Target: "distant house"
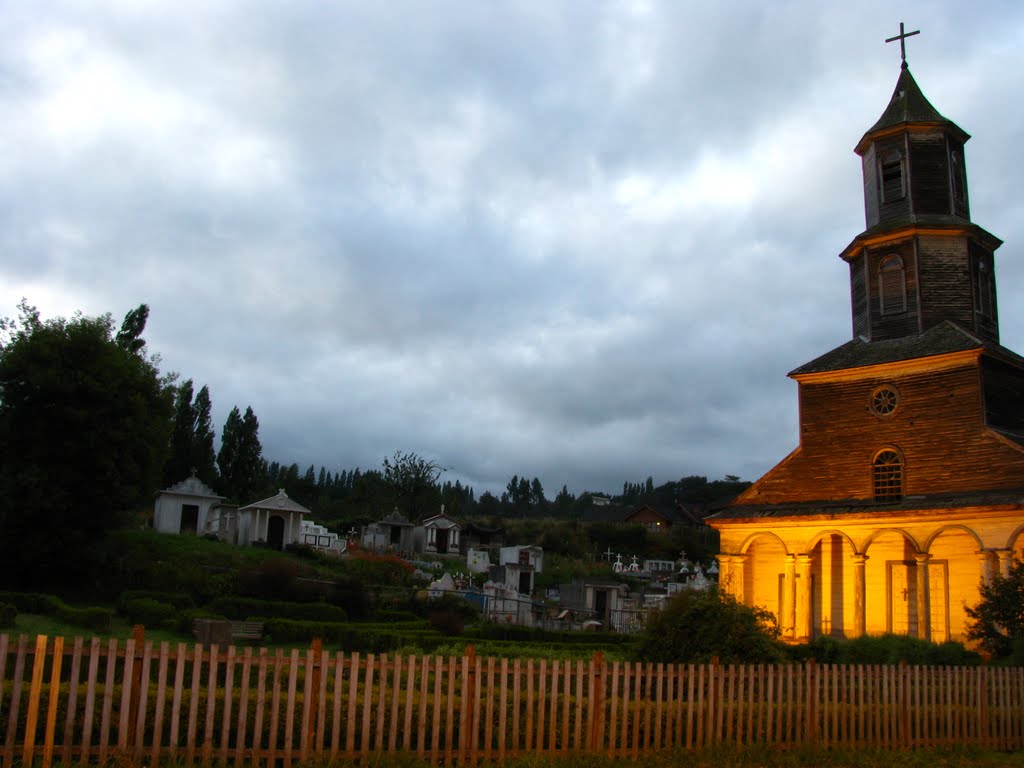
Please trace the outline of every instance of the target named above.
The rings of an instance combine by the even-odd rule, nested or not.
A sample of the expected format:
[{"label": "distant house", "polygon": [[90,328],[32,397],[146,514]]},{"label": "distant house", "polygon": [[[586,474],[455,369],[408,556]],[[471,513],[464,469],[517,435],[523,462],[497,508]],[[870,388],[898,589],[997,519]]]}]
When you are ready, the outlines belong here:
[{"label": "distant house", "polygon": [[309,510],[288,497],[282,488],[276,496],[239,508],[237,512],[237,531],[235,543],[242,545],[250,545],[260,542],[265,543],[269,548],[281,550],[287,545],[301,543],[303,515],[310,514]]},{"label": "distant house", "polygon": [[154,529],[162,533],[203,535],[207,533],[217,534],[219,530],[220,510],[224,497],[216,494],[194,475],[157,493],[154,505]]},{"label": "distant house", "polygon": [[594,621],[600,622],[603,627],[610,628],[617,626],[620,613],[628,603],[628,586],[615,580],[593,577],[580,577],[569,583],[560,585],[561,605],[568,610],[587,612]]},{"label": "distant house", "polygon": [[413,529],[413,548],[417,553],[443,555],[459,553],[462,524],[442,512],[432,517],[425,519]]},{"label": "distant house", "polygon": [[641,525],[651,532],[658,533],[667,531],[676,521],[674,517],[660,512],[648,505],[640,505],[624,517],[623,523],[629,525]]},{"label": "distant house", "polygon": [[535,574],[543,572],[543,549],[538,546],[512,546],[500,548],[499,564],[490,566],[489,577],[492,582],[505,585],[519,594],[526,595],[531,595],[535,587]]},{"label": "distant house", "polygon": [[396,509],[387,516],[381,520],[366,526],[361,537],[361,546],[365,549],[378,552],[391,551],[412,552],[414,548],[414,525]]}]

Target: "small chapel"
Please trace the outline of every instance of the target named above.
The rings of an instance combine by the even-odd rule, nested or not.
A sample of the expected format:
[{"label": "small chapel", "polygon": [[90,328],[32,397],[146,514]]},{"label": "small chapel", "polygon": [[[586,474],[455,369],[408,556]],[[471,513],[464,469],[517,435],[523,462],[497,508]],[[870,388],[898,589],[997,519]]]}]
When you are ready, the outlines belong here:
[{"label": "small chapel", "polygon": [[994,256],[1002,241],[971,221],[964,149],[970,135],[937,111],[925,97],[907,66],[904,31],[901,23],[902,66],[888,107],[854,147],[862,162],[866,228],[838,254],[849,267],[853,339],[790,372],[799,387],[799,444],[791,453],[708,522],[720,532],[720,585],[742,602],[765,607],[775,614],[785,639],[799,643],[822,636],[851,637],[895,632],[933,641],[963,640],[969,619],[965,609],[979,603],[982,583],[1024,557],[1024,358],[1000,344]]}]

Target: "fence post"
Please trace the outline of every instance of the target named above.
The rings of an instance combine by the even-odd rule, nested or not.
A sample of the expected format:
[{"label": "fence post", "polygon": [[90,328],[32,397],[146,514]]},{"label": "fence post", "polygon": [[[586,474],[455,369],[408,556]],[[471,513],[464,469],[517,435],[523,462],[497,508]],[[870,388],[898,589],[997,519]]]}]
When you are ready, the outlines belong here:
[{"label": "fence post", "polygon": [[707,692],[707,704],[706,709],[707,717],[705,746],[718,743],[716,725],[719,706],[718,698],[719,656],[712,656],[708,670],[709,678]]},{"label": "fence post", "polygon": [[983,666],[978,668],[979,672],[978,710],[980,745],[984,748],[991,748],[992,743],[989,716],[989,690],[988,681],[991,670],[991,667]]},{"label": "fence post", "polygon": [[805,711],[805,743],[815,744],[818,739],[818,705],[817,672],[815,659],[811,658],[807,662],[807,686],[806,697],[807,705]]},{"label": "fence post", "polygon": [[316,740],[319,702],[318,701],[321,675],[322,639],[316,636],[311,642],[311,648],[313,652],[312,675],[312,684],[310,698],[308,732],[308,744],[311,750],[315,749]]},{"label": "fence post", "polygon": [[141,624],[135,624],[132,629],[132,635],[135,643],[133,655],[134,664],[133,664],[129,705],[128,744],[134,746],[136,737],[136,726],[140,704],[142,680],[142,669],[141,660],[145,643],[145,627]]},{"label": "fence post", "polygon": [[591,663],[595,671],[594,682],[594,689],[590,692],[591,696],[588,723],[588,737],[587,741],[591,752],[596,752],[600,749],[603,736],[603,719],[605,707],[605,684],[606,666],[603,652],[597,651],[592,658]]},{"label": "fence post", "polygon": [[911,743],[910,734],[910,698],[908,688],[908,668],[906,660],[902,660],[899,665],[898,672],[898,699],[900,732],[899,737],[899,744],[904,747],[909,747]]}]

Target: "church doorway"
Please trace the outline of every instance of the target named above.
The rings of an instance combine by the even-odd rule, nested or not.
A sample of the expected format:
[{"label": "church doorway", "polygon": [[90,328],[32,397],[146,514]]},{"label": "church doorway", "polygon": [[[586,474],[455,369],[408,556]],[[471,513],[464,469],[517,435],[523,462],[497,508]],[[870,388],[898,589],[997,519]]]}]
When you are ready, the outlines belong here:
[{"label": "church doorway", "polygon": [[278,515],[271,515],[268,521],[267,528],[267,544],[269,548],[277,550],[283,550],[284,544],[284,529],[285,523],[284,518]]},{"label": "church doorway", "polygon": [[888,561],[889,576],[887,633],[917,636],[917,589],[916,564],[911,561]]}]

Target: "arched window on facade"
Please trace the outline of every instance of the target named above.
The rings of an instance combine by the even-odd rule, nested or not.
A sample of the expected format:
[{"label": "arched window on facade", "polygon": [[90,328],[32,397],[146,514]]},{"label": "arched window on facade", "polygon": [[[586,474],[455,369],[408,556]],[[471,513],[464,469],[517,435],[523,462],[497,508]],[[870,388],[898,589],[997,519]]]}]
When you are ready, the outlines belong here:
[{"label": "arched window on facade", "polygon": [[906,194],[905,173],[905,167],[903,158],[899,152],[893,150],[884,155],[880,162],[879,173],[879,183],[881,202],[886,203],[904,198]]},{"label": "arched window on facade", "polygon": [[898,314],[906,311],[906,277],[902,260],[899,256],[893,255],[883,259],[879,266],[879,272],[878,276],[880,307],[882,315]]},{"label": "arched window on facade", "polygon": [[872,468],[874,497],[876,501],[900,501],[903,496],[903,480],[904,470],[902,458],[898,452],[890,447],[880,451],[875,455]]}]

